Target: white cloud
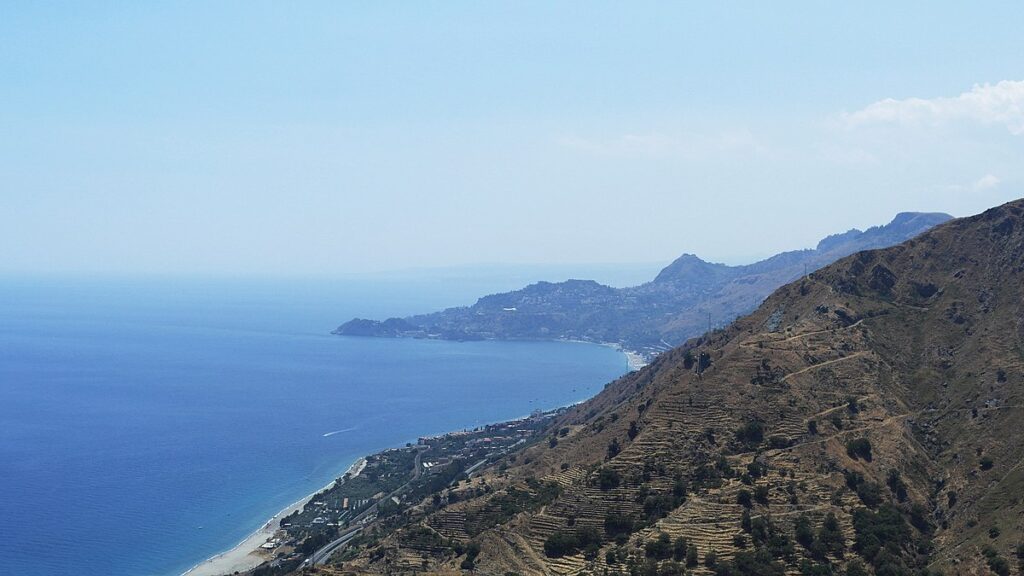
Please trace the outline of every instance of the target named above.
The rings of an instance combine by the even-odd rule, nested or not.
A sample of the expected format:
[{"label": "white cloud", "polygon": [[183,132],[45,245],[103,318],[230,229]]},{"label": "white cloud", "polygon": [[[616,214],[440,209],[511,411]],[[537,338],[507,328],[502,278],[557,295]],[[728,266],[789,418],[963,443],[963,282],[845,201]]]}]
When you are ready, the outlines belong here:
[{"label": "white cloud", "polygon": [[997,176],[990,174],[986,174],[986,175],[977,180],[972,186],[973,191],[981,191],[996,187],[1000,184],[1001,180]]},{"label": "white cloud", "polygon": [[990,173],[989,173],[970,183],[953,184],[941,187],[942,190],[959,193],[978,193],[991,190],[997,187],[1002,183],[1002,179]]},{"label": "white cloud", "polygon": [[887,99],[876,102],[860,110],[842,115],[842,124],[852,128],[868,124],[891,123],[910,125],[938,125],[953,121],[967,121],[990,125],[1002,125],[1013,135],[1024,135],[1024,81],[1013,81],[1006,80],[993,84],[975,85],[971,90],[954,97],[941,97],[931,99],[911,98],[901,100]]}]

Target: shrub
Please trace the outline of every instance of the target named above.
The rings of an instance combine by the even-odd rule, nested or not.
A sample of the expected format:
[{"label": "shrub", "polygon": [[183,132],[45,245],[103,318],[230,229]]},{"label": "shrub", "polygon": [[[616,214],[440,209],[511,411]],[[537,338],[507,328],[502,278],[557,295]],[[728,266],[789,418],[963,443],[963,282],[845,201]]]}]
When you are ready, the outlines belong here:
[{"label": "shrub", "polygon": [[475,561],[481,550],[480,546],[476,541],[471,541],[466,548],[466,558],[462,561],[461,566],[464,569],[469,570],[473,570],[475,566]]},{"label": "shrub", "polygon": [[611,512],[606,515],[604,522],[604,528],[607,535],[612,538],[624,534],[629,534],[633,532],[635,523],[632,517],[618,512]]},{"label": "shrub", "polygon": [[768,505],[769,490],[768,486],[762,486],[755,487],[754,494],[754,500],[759,503],[763,505]]},{"label": "shrub", "polygon": [[639,431],[636,421],[631,421],[629,427],[627,434],[630,440],[634,440],[639,433]]},{"label": "shrub", "polygon": [[797,542],[809,549],[814,539],[813,530],[810,518],[805,514],[798,517],[795,523],[795,527],[794,536]]},{"label": "shrub", "polygon": [[744,444],[753,445],[759,444],[763,441],[764,435],[763,423],[755,420],[747,421],[744,426],[737,430],[736,435],[737,440]]},{"label": "shrub", "polygon": [[602,540],[600,532],[594,526],[581,526],[576,529],[576,539],[578,547],[583,550],[586,558],[591,559],[595,558],[599,550]]},{"label": "shrub", "polygon": [[759,478],[767,474],[768,468],[767,464],[756,459],[754,461],[747,465],[747,473],[750,477],[755,478]]},{"label": "shrub", "polygon": [[697,566],[699,561],[698,556],[698,550],[695,544],[689,544],[686,551],[686,566],[691,568]]},{"label": "shrub", "polygon": [[846,570],[845,576],[869,576],[866,568],[862,561],[858,559],[854,559],[847,565]]},{"label": "shrub", "polygon": [[551,558],[556,558],[573,554],[582,549],[590,557],[595,556],[601,544],[601,537],[597,529],[590,526],[581,526],[572,533],[557,531],[547,538],[544,543],[544,549],[545,555]]},{"label": "shrub", "polygon": [[607,458],[611,459],[618,455],[621,451],[621,447],[617,439],[613,438],[609,444],[607,448]]},{"label": "shrub", "polygon": [[644,548],[646,557],[653,558],[659,560],[663,560],[672,556],[673,552],[672,542],[668,534],[662,532],[656,540],[646,542]]},{"label": "shrub", "polygon": [[761,549],[753,552],[737,552],[731,564],[731,573],[739,575],[770,576],[782,576],[786,573],[783,566],[773,560],[766,550]]},{"label": "shrub", "polygon": [[833,413],[830,420],[834,427],[838,430],[843,430],[843,421],[841,415],[838,413]]},{"label": "shrub", "polygon": [[800,564],[800,576],[832,576],[835,574],[831,565],[824,558],[822,563],[816,563],[806,559],[803,559]]},{"label": "shrub", "polygon": [[666,494],[651,496],[646,497],[643,504],[644,513],[648,520],[655,520],[663,518],[677,506],[677,503],[681,504],[681,501],[678,501],[671,496]]},{"label": "shrub", "polygon": [[740,489],[737,495],[737,503],[749,509],[753,506],[751,494],[748,490],[744,489]]},{"label": "shrub", "polygon": [[818,426],[816,420],[810,420],[807,424],[808,432],[813,435],[818,435]]},{"label": "shrub", "polygon": [[682,565],[674,561],[670,561],[663,564],[658,572],[658,576],[685,576],[685,570]]},{"label": "shrub", "polygon": [[881,487],[877,484],[873,482],[862,482],[857,486],[856,491],[859,499],[867,506],[871,508],[877,507],[882,502],[881,491]]},{"label": "shrub", "polygon": [[601,490],[606,491],[618,487],[621,482],[621,476],[617,470],[605,467],[600,469],[598,476],[598,485]]},{"label": "shrub", "polygon": [[574,553],[577,549],[578,543],[574,534],[561,532],[559,531],[550,535],[544,542],[544,551],[546,556],[550,558],[557,558]]},{"label": "shrub", "polygon": [[688,486],[685,480],[681,478],[677,478],[673,485],[673,496],[682,500],[685,501],[687,493]]},{"label": "shrub", "polygon": [[714,549],[705,554],[704,560],[704,564],[707,568],[712,569],[716,568],[717,562],[717,553]]},{"label": "shrub", "polygon": [[760,546],[766,543],[774,531],[773,526],[763,517],[759,517],[752,520],[750,524],[750,531],[751,537],[756,546]]},{"label": "shrub", "polygon": [[879,553],[885,548],[891,548],[897,550],[909,542],[910,538],[909,528],[898,510],[893,505],[883,504],[876,513],[866,509],[856,509],[853,514],[853,524],[855,532],[855,540],[854,549],[863,557],[878,568],[885,555]]},{"label": "shrub", "polygon": [[914,503],[908,511],[910,523],[923,533],[930,533],[934,528],[931,523],[929,510],[919,503]]},{"label": "shrub", "polygon": [[835,514],[830,512],[826,517],[818,533],[818,538],[828,551],[837,555],[841,556],[845,550],[845,539]]},{"label": "shrub", "polygon": [[987,563],[990,569],[999,576],[1009,576],[1010,572],[1010,566],[1006,559],[1000,556],[996,555],[988,558]]},{"label": "shrub", "polygon": [[672,555],[674,560],[679,561],[683,560],[686,556],[687,548],[687,542],[685,538],[681,537],[677,537],[673,543],[673,548]]},{"label": "shrub", "polygon": [[895,469],[890,469],[888,473],[887,482],[888,486],[895,496],[898,502],[905,502],[908,497],[906,484],[903,482],[899,471]]},{"label": "shrub", "polygon": [[850,470],[844,470],[843,472],[846,486],[852,490],[856,490],[859,485],[864,482],[863,475],[858,472]]},{"label": "shrub", "polygon": [[862,459],[869,462],[872,460],[872,447],[870,441],[865,438],[860,438],[856,439],[853,439],[847,442],[846,449],[848,456],[855,459]]},{"label": "shrub", "polygon": [[979,464],[981,469],[986,471],[991,469],[994,465],[993,459],[987,456],[985,456],[980,459]]}]

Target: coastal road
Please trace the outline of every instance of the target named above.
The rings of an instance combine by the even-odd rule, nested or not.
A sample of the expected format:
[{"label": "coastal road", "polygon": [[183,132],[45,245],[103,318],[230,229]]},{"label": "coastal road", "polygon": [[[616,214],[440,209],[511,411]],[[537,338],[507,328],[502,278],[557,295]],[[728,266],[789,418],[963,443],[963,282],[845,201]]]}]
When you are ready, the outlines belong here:
[{"label": "coastal road", "polygon": [[[314,552],[306,562],[313,565],[324,565],[333,553],[350,541],[362,529],[362,525],[350,529],[334,540]],[[420,477],[422,470],[422,453],[428,448],[420,446],[415,448],[417,452],[414,461],[414,471],[410,480],[382,498],[382,502],[396,495],[407,487],[412,482]],[[377,505],[376,503],[351,519],[350,524],[361,522],[376,512]]]},{"label": "coastal road", "polygon": [[316,551],[311,556],[306,562],[313,565],[323,565],[327,560],[337,549],[345,544],[357,535],[363,528],[360,526],[351,529],[338,538]]},{"label": "coastal road", "polygon": [[467,477],[471,477],[474,472],[483,466],[488,462],[488,458],[484,458],[470,467],[463,472]]}]

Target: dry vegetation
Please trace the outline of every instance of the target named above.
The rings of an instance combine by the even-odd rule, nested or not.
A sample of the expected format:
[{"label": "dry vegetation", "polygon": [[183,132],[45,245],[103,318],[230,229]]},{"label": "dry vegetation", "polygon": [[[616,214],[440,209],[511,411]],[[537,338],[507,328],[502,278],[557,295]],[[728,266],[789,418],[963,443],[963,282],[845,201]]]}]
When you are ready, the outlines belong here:
[{"label": "dry vegetation", "polygon": [[966,219],[956,220],[896,247],[855,254],[776,291],[756,312],[723,329],[663,355],[649,367],[612,383],[597,397],[573,409],[549,431],[558,442],[540,442],[407,514],[405,527],[379,536],[322,573],[459,573],[469,569],[481,574],[926,574],[1018,573],[1024,490],[1024,200]]}]

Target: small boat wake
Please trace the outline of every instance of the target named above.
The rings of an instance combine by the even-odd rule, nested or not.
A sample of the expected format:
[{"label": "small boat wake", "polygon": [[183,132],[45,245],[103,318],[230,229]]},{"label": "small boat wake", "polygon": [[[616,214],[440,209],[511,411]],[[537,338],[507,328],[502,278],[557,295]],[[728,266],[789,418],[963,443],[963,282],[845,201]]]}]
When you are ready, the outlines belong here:
[{"label": "small boat wake", "polygon": [[338,430],[322,434],[322,437],[329,437],[334,435],[348,432],[353,431],[357,429],[357,427],[352,427],[344,429]]}]

